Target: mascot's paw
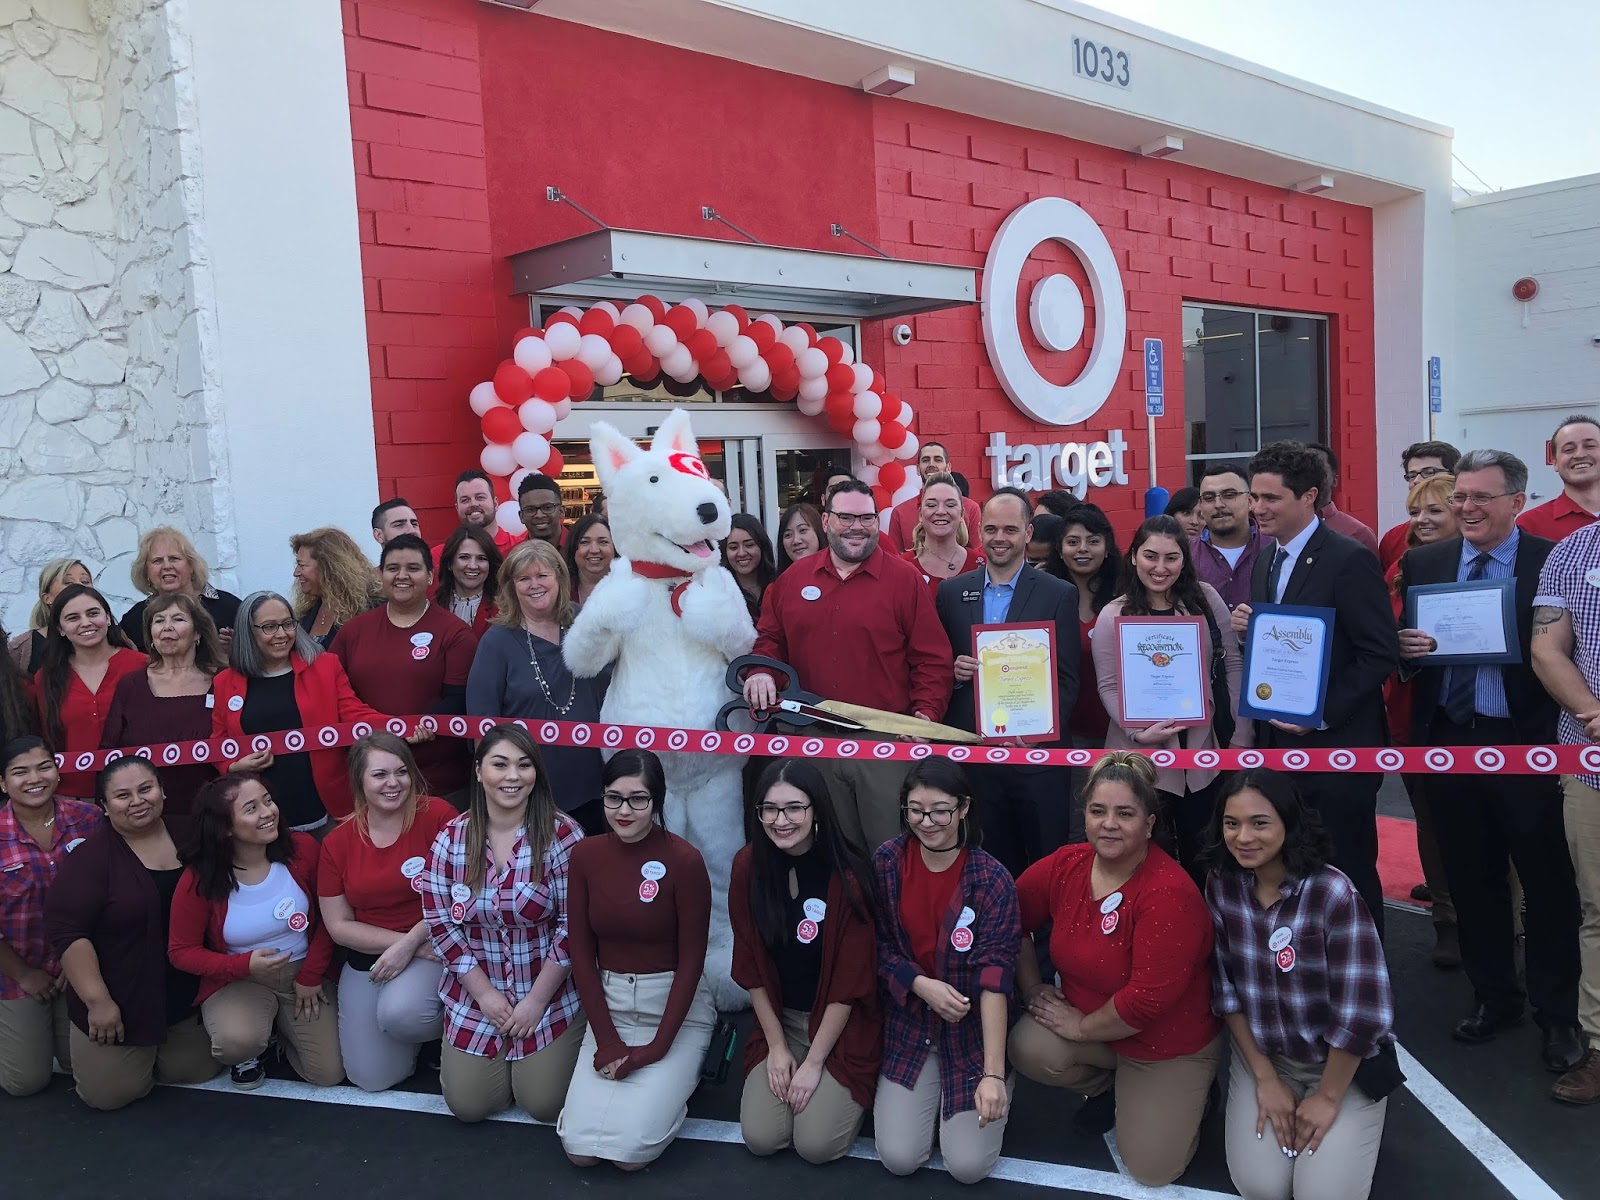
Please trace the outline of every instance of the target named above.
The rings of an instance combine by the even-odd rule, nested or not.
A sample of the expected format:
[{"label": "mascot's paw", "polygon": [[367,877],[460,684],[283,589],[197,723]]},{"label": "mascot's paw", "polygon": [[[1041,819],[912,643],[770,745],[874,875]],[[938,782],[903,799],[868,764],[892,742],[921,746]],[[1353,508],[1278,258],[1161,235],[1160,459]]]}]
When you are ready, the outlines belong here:
[{"label": "mascot's paw", "polygon": [[614,568],[596,587],[582,607],[579,616],[580,620],[597,623],[604,628],[617,632],[627,632],[637,624],[639,614],[649,602],[651,585],[647,580],[628,569],[618,570]]},{"label": "mascot's paw", "polygon": [[717,649],[730,658],[749,652],[756,636],[741,590],[730,572],[719,566],[700,573],[683,591],[679,604],[684,631],[697,640]]},{"label": "mascot's paw", "polygon": [[725,942],[715,938],[717,930],[713,928],[713,941],[708,947],[704,976],[719,1012],[726,1013],[744,1011],[750,1008],[749,994],[731,979],[731,934]]}]

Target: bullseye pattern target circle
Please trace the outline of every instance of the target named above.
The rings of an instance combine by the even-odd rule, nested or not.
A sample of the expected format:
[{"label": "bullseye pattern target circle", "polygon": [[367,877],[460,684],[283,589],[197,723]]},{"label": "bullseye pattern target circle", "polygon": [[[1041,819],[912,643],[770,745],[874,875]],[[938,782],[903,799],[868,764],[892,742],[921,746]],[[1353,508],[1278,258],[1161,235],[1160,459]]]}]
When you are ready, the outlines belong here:
[{"label": "bullseye pattern target circle", "polygon": [[1048,762],[1050,756],[1048,750],[1038,749],[1029,750],[1026,757],[1030,764],[1043,764]]},{"label": "bullseye pattern target circle", "polygon": [[621,746],[623,741],[623,730],[618,726],[612,725],[606,727],[602,736],[602,744],[608,748],[616,748]]},{"label": "bullseye pattern target circle", "polygon": [[639,729],[635,737],[635,747],[641,749],[649,749],[654,745],[656,738],[654,731],[647,728]]},{"label": "bullseye pattern target circle", "polygon": [[1252,769],[1262,766],[1265,760],[1263,755],[1259,751],[1251,750],[1241,751],[1239,758],[1240,767],[1244,769]]},{"label": "bullseye pattern target circle", "polygon": [[572,740],[574,744],[581,746],[587,745],[592,738],[593,726],[586,724],[576,724],[572,730]]},{"label": "bullseye pattern target circle", "polygon": [[1152,763],[1159,768],[1170,768],[1176,763],[1176,756],[1171,750],[1161,749],[1153,752],[1150,756]]},{"label": "bullseye pattern target circle", "polygon": [[1580,753],[1580,762],[1586,772],[1600,772],[1600,747],[1590,746],[1582,749]]},{"label": "bullseye pattern target circle", "polygon": [[1392,748],[1379,749],[1375,757],[1376,764],[1385,771],[1397,771],[1402,769],[1405,763],[1405,758],[1403,753]]},{"label": "bullseye pattern target circle", "polygon": [[301,752],[305,747],[305,738],[302,732],[297,730],[287,732],[284,738],[285,749],[289,752]]},{"label": "bullseye pattern target circle", "polygon": [[1088,766],[1093,757],[1089,750],[1075,749],[1067,752],[1067,761],[1069,766]]},{"label": "bullseye pattern target circle", "polygon": [[1526,752],[1525,759],[1526,764],[1535,771],[1546,773],[1554,771],[1558,760],[1554,751],[1547,747],[1532,747]]},{"label": "bullseye pattern target circle", "polygon": [[755,746],[755,737],[747,732],[736,736],[733,746],[736,753],[745,754],[752,752]]},{"label": "bullseye pattern target circle", "polygon": [[685,750],[689,742],[689,733],[682,729],[675,729],[669,732],[667,740],[668,750],[679,751]]},{"label": "bullseye pattern target circle", "polygon": [[1209,749],[1196,752],[1194,763],[1195,767],[1201,769],[1212,769],[1218,767],[1220,763],[1220,755],[1216,752]]},{"label": "bullseye pattern target circle", "polygon": [[163,748],[162,755],[162,760],[165,764],[170,765],[175,764],[181,756],[180,747],[175,744],[169,744]]},{"label": "bullseye pattern target circle", "polygon": [[1506,760],[1504,753],[1497,748],[1491,747],[1484,747],[1476,751],[1474,755],[1474,761],[1481,770],[1491,773],[1498,772],[1504,768]]},{"label": "bullseye pattern target circle", "polygon": [[1304,770],[1310,765],[1310,757],[1308,753],[1302,750],[1291,750],[1285,753],[1284,760],[1285,767],[1290,770]]},{"label": "bullseye pattern target circle", "polygon": [[802,745],[801,752],[804,757],[815,757],[821,754],[824,745],[820,738],[808,738]]},{"label": "bullseye pattern target circle", "polygon": [[[370,724],[366,722],[358,722],[352,727],[351,736],[358,740],[367,736],[373,731]],[[389,732],[397,732],[392,728],[398,718],[390,720],[389,727]],[[403,737],[404,723],[400,722],[402,729],[395,735]]]},{"label": "bullseye pattern target circle", "polygon": [[485,718],[479,721],[478,728],[478,735],[480,738],[486,736],[494,728],[497,723],[493,718]]},{"label": "bullseye pattern target circle", "polygon": [[722,741],[721,733],[709,732],[701,735],[699,746],[702,752],[713,752],[720,748]]},{"label": "bullseye pattern target circle", "polygon": [[1010,752],[1008,748],[1004,747],[991,747],[986,754],[990,763],[1000,763],[1009,762],[1010,758]]},{"label": "bullseye pattern target circle", "polygon": [[889,759],[893,757],[895,752],[895,747],[894,743],[888,742],[880,742],[873,745],[873,754],[876,759]]},{"label": "bullseye pattern target circle", "polygon": [[969,759],[971,755],[971,751],[969,747],[963,746],[954,746],[948,752],[948,756],[952,761],[963,762]]},{"label": "bullseye pattern target circle", "polygon": [[552,721],[546,721],[539,728],[539,739],[542,744],[556,744],[560,736],[560,727]]},{"label": "bullseye pattern target circle", "polygon": [[910,749],[910,757],[915,760],[920,760],[929,757],[932,753],[932,746],[926,743],[914,743]]},{"label": "bullseye pattern target circle", "polygon": [[[211,751],[209,745],[204,742],[197,742],[193,744],[192,756],[195,762],[203,763],[210,759]],[[181,747],[174,745],[168,748],[175,756],[179,755]]]},{"label": "bullseye pattern target circle", "polygon": [[850,758],[855,757],[859,754],[860,748],[859,743],[853,740],[848,740],[839,743],[837,749],[841,757]]},{"label": "bullseye pattern target circle", "polygon": [[317,739],[320,745],[325,748],[331,748],[337,745],[339,741],[339,734],[337,729],[331,726],[325,726],[318,730]]},{"label": "bullseye pattern target circle", "polygon": [[1424,757],[1425,765],[1431,770],[1438,772],[1447,772],[1455,766],[1455,755],[1446,749],[1434,748],[1427,751]]},{"label": "bullseye pattern target circle", "polygon": [[1334,770],[1343,771],[1349,771],[1357,765],[1357,756],[1351,751],[1347,749],[1336,749],[1329,754],[1329,764]]},{"label": "bullseye pattern target circle", "polygon": [[787,736],[778,735],[770,738],[767,747],[767,753],[774,756],[781,756],[787,753],[789,748],[789,740]]},{"label": "bullseye pattern target circle", "polygon": [[240,748],[238,742],[231,738],[224,740],[220,748],[220,753],[223,758],[228,761],[234,760],[240,756]]}]

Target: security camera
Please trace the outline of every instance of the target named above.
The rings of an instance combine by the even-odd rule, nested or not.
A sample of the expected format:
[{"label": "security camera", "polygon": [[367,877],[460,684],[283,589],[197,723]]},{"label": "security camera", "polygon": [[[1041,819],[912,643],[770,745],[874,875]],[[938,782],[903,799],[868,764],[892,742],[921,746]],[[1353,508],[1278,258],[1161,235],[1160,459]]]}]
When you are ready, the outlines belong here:
[{"label": "security camera", "polygon": [[904,346],[910,343],[913,335],[911,326],[903,323],[895,326],[892,332],[892,336],[896,345]]}]

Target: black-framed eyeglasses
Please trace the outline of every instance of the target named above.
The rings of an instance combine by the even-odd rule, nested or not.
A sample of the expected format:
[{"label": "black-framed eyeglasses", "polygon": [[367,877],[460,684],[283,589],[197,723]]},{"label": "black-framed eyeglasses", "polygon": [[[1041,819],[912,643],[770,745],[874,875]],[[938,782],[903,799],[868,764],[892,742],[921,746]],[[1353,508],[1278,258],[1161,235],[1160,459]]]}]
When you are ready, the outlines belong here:
[{"label": "black-framed eyeglasses", "polygon": [[908,825],[914,825],[925,822],[936,827],[943,827],[948,826],[958,813],[958,809],[952,808],[924,809],[913,806],[907,806],[904,811]]},{"label": "black-framed eyeglasses", "polygon": [[290,632],[296,628],[296,623],[292,620],[273,621],[256,624],[252,623],[252,628],[258,632],[270,636],[280,633]]},{"label": "black-framed eyeglasses", "polygon": [[780,806],[769,804],[762,804],[757,807],[757,815],[762,824],[775,824],[780,816],[790,824],[798,823],[805,813],[811,810],[811,805],[807,803],[794,803]]},{"label": "black-framed eyeglasses", "polygon": [[1201,502],[1207,504],[1213,504],[1219,501],[1231,503],[1248,494],[1240,489],[1227,489],[1219,492],[1202,492],[1199,497]]},{"label": "black-framed eyeglasses", "polygon": [[546,516],[551,515],[560,510],[561,505],[557,503],[546,503],[548,504],[530,505],[523,506],[523,510],[537,515]]},{"label": "black-framed eyeglasses", "polygon": [[619,810],[625,806],[631,811],[637,812],[647,810],[653,805],[653,797],[647,793],[640,793],[625,795],[614,792],[607,791],[602,793],[602,801],[605,808],[609,810]]},{"label": "black-framed eyeglasses", "polygon": [[1413,484],[1419,481],[1432,478],[1438,475],[1450,473],[1447,467],[1427,467],[1403,473],[1403,480],[1409,484]]},{"label": "black-framed eyeglasses", "polygon": [[831,516],[843,527],[866,527],[878,522],[879,518],[878,513],[858,514],[850,514],[838,512],[834,510],[828,510],[827,515]]},{"label": "black-framed eyeglasses", "polygon": [[1478,507],[1484,507],[1497,499],[1517,494],[1509,491],[1504,493],[1472,493],[1468,494],[1456,493],[1451,495],[1446,499],[1451,508],[1462,508],[1469,502]]}]

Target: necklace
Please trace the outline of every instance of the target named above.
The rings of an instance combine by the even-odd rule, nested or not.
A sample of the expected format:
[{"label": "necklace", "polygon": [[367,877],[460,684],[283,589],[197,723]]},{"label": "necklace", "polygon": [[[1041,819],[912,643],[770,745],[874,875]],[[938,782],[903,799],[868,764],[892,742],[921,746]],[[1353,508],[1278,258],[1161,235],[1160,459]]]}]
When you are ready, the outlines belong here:
[{"label": "necklace", "polygon": [[555,702],[541,668],[534,647],[532,633],[525,627],[525,636],[530,655],[530,664],[533,668],[537,683],[546,701],[554,710],[558,717],[564,718],[575,704],[576,676],[572,678],[566,703],[562,705]]},{"label": "necklace", "polygon": [[395,612],[392,602],[386,604],[386,614],[391,623],[397,628],[410,628],[416,625],[426,614],[429,607],[429,602],[425,600],[421,609],[412,620],[402,623],[395,619]]}]

